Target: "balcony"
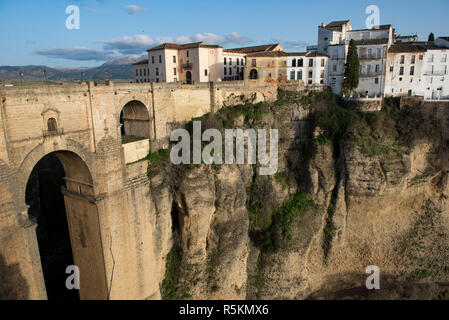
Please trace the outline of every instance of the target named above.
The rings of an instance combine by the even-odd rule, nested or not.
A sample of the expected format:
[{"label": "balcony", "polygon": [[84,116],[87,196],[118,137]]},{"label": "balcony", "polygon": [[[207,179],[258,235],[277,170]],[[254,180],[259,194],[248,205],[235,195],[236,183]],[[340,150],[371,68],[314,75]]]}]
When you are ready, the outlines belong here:
[{"label": "balcony", "polygon": [[193,64],[189,62],[187,63],[182,64],[183,69],[192,69],[193,65]]}]

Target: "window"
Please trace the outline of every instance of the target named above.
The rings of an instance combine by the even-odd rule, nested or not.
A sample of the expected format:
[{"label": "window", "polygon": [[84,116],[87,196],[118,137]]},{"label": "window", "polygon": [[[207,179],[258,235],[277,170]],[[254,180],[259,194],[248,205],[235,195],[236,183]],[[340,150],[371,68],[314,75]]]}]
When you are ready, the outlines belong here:
[{"label": "window", "polygon": [[256,59],[252,59],[252,66],[255,67],[256,67]]},{"label": "window", "polygon": [[205,76],[208,76],[208,71],[206,68],[204,71]]},{"label": "window", "polygon": [[138,70],[136,68],[136,78],[138,75]]},{"label": "window", "polygon": [[381,58],[382,54],[382,52],[381,48],[378,48],[377,51],[377,58]]},{"label": "window", "polygon": [[372,56],[372,49],[368,49],[368,58],[371,58]]},{"label": "window", "polygon": [[241,61],[241,65],[244,65],[244,59],[242,57]]},{"label": "window", "polygon": [[313,59],[309,59],[309,67],[313,67]]},{"label": "window", "polygon": [[298,66],[299,67],[303,67],[303,59],[298,59],[297,67]]},{"label": "window", "polygon": [[229,58],[229,65],[232,65],[232,58]]},{"label": "window", "polygon": [[159,68],[156,68],[156,76],[159,76]]},{"label": "window", "polygon": [[375,84],[379,84],[379,78],[375,78]]},{"label": "window", "polygon": [[309,78],[312,78],[313,76],[313,72],[311,71],[309,71]]},{"label": "window", "polygon": [[49,132],[53,132],[57,131],[57,122],[55,118],[49,118],[47,121],[47,128]]},{"label": "window", "polygon": [[292,61],[292,67],[296,67],[296,63],[297,61],[298,60],[294,59]]},{"label": "window", "polygon": [[140,69],[139,72],[140,77],[142,77],[142,69]]},{"label": "window", "polygon": [[163,56],[159,55],[159,63],[162,63],[162,57]]},{"label": "window", "polygon": [[144,69],[144,75],[146,78],[146,69]]},{"label": "window", "polygon": [[236,59],[236,64],[239,65],[240,64],[240,60],[238,59]]},{"label": "window", "polygon": [[155,62],[154,56],[152,56],[152,64],[156,63]]},{"label": "window", "polygon": [[225,66],[224,71],[224,75],[227,75],[227,68]]},{"label": "window", "polygon": [[321,59],[321,67],[325,67],[325,59]]},{"label": "window", "polygon": [[390,72],[393,72],[394,70],[394,66],[391,66],[390,68]]},{"label": "window", "polygon": [[159,78],[156,78],[156,82],[159,83]]},{"label": "window", "polygon": [[324,71],[321,71],[320,76],[320,78],[324,78]]},{"label": "window", "polygon": [[413,55],[411,60],[411,64],[415,64],[416,60],[416,56],[414,55]]},{"label": "window", "polygon": [[419,60],[423,60],[423,55],[420,55],[419,58]]},{"label": "window", "polygon": [[290,80],[295,80],[295,72],[293,69],[290,73]]},{"label": "window", "polygon": [[175,67],[173,70],[173,74],[176,76],[177,75],[177,71]]},{"label": "window", "polygon": [[400,75],[404,75],[404,67],[400,67]]},{"label": "window", "polygon": [[224,61],[224,65],[228,64],[227,63],[227,58],[225,56]]},{"label": "window", "polygon": [[380,70],[380,66],[378,63],[375,67],[375,73],[378,74],[379,74]]},{"label": "window", "polygon": [[404,64],[405,62],[405,55],[401,55],[400,62],[400,64]]},{"label": "window", "polygon": [[189,57],[189,50],[186,51],[186,56]]},{"label": "window", "polygon": [[312,84],[312,80],[308,80],[308,84],[311,85]]},{"label": "window", "polygon": [[176,63],[176,56],[173,56],[173,63]]},{"label": "window", "polygon": [[303,74],[302,70],[298,70],[300,71],[297,71],[297,80],[302,80],[303,78]]},{"label": "window", "polygon": [[333,67],[333,72],[337,72],[337,64],[334,64]]},{"label": "window", "polygon": [[370,75],[371,71],[371,65],[367,65],[367,74]]},{"label": "window", "polygon": [[412,66],[410,68],[410,75],[413,76],[414,74],[415,68],[416,67]]},{"label": "window", "polygon": [[232,69],[233,68],[229,67],[229,75],[232,75]]}]

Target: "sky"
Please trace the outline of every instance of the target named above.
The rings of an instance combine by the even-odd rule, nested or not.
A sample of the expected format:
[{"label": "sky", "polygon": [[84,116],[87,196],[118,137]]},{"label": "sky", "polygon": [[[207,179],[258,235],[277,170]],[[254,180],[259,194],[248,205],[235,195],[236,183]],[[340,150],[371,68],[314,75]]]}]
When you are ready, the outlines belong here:
[{"label": "sky", "polygon": [[[421,40],[426,40],[431,31],[437,36],[449,36],[448,0],[390,0],[386,1],[342,0],[240,0],[210,1],[196,0],[185,1],[177,0],[0,0],[0,65],[46,65],[52,67],[90,67],[100,65],[106,61],[145,54],[145,50],[164,42],[183,43],[201,41],[212,44],[219,44],[227,48],[280,42],[288,52],[305,51],[305,45],[316,45],[318,25],[337,20],[351,20],[354,29],[365,29],[366,9],[369,5],[379,6],[380,24],[392,24],[399,34],[418,34]],[[65,24],[70,15],[65,12],[69,5],[75,5],[79,10],[79,29],[68,29]]]}]

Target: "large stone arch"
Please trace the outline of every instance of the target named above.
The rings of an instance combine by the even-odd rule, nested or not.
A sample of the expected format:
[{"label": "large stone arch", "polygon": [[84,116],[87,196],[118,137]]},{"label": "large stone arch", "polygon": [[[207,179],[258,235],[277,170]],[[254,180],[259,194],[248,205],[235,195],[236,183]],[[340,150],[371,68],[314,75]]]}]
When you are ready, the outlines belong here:
[{"label": "large stone arch", "polygon": [[71,139],[65,139],[64,144],[60,147],[55,147],[51,140],[49,140],[37,146],[28,152],[19,166],[16,172],[16,179],[14,184],[15,186],[14,194],[18,196],[17,200],[17,205],[21,206],[24,202],[25,198],[24,198],[27,181],[34,167],[39,161],[41,159],[48,154],[54,152],[64,152],[62,151],[71,152],[77,155],[83,162],[85,164],[91,175],[92,183],[95,187],[96,183],[96,176],[94,160],[94,155],[79,143]]},{"label": "large stone arch", "polygon": [[[54,153],[62,164],[65,172],[65,186],[61,190],[64,200],[74,262],[80,272],[80,299],[107,299],[108,293],[102,239],[103,230],[101,225],[98,205],[95,175],[95,166],[92,155],[81,145],[69,139],[59,148],[55,148],[48,145],[51,141],[46,142],[36,147],[28,153],[17,170],[16,179],[17,189],[15,193],[18,197],[17,201],[23,209],[19,211],[24,225],[31,225],[27,212],[27,204],[25,203],[27,182],[33,169],[39,161],[47,155]],[[33,268],[40,269],[39,260],[34,263]],[[30,246],[37,249],[37,239],[32,240],[36,245]],[[39,274],[43,277],[41,270]]]}]

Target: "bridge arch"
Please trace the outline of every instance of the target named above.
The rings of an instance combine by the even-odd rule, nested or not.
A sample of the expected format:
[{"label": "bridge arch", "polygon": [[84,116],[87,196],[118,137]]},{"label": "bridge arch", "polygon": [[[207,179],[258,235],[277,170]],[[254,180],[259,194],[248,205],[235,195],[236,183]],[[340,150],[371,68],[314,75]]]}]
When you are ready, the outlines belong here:
[{"label": "bridge arch", "polygon": [[120,115],[121,135],[127,137],[143,138],[150,139],[150,113],[148,109],[144,103],[138,100],[133,100],[126,103],[121,110]]},{"label": "bridge arch", "polygon": [[[79,298],[84,299],[107,299],[107,283],[101,236],[102,232],[96,198],[95,181],[91,172],[93,165],[87,152],[80,147],[70,147],[58,150],[48,150],[42,145],[30,152],[22,163],[19,176],[23,204],[27,206],[26,212],[30,220],[37,223],[36,237],[42,264],[33,267],[43,269],[43,280],[46,286],[48,299],[54,298],[64,294],[74,297],[65,286],[65,280],[69,275],[64,272],[70,262],[78,267],[80,272],[80,283]],[[53,241],[49,241],[51,235],[56,235]],[[50,268],[48,261],[54,261]]]}]

